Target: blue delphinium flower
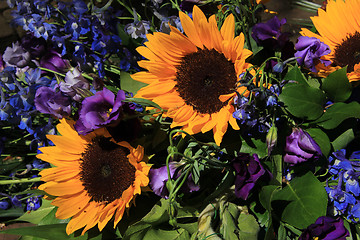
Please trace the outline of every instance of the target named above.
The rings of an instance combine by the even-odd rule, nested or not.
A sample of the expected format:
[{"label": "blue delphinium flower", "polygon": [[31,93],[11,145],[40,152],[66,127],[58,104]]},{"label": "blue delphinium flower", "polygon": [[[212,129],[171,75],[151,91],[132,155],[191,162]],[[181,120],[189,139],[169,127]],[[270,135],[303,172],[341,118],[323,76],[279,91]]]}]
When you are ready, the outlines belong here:
[{"label": "blue delphinium flower", "polygon": [[41,207],[41,196],[33,196],[35,197],[31,197],[26,200],[26,210],[29,211],[34,211]]},{"label": "blue delphinium flower", "polygon": [[131,36],[132,38],[136,39],[140,37],[141,38],[146,39],[146,35],[150,29],[150,22],[145,20],[138,21],[137,19],[132,23],[130,23],[125,26],[125,32]]},{"label": "blue delphinium flower", "polygon": [[331,154],[329,158],[329,172],[332,178],[327,181],[332,182],[337,181],[337,186],[334,188],[326,187],[330,200],[333,204],[335,215],[345,215],[346,217],[354,222],[358,222],[360,217],[360,187],[359,183],[360,169],[360,163],[359,152],[355,152],[347,159],[346,149],[341,149]]}]

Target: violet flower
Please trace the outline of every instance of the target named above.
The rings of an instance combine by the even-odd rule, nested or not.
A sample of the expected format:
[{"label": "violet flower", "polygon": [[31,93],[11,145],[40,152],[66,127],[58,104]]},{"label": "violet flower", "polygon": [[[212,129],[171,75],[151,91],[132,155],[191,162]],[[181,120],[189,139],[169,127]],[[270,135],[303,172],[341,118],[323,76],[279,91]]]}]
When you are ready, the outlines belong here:
[{"label": "violet flower", "polygon": [[116,98],[114,94],[108,89],[104,88],[102,91],[98,91],[95,95],[85,98],[82,102],[81,108],[79,112],[79,118],[74,127],[78,132],[80,134],[84,135],[98,128],[105,126],[115,126],[119,122],[121,118],[123,101],[125,98],[125,92],[121,90],[118,91]]},{"label": "violet flower", "polygon": [[329,46],[322,42],[318,39],[314,37],[299,36],[297,44],[296,42],[295,47],[297,51],[294,56],[297,57],[297,62],[301,65],[306,65],[304,66],[308,68],[313,72],[317,72],[316,68],[314,67],[320,62],[327,66],[331,64],[331,61],[322,59],[319,57],[329,54],[331,51],[329,47]]},{"label": "violet flower", "polygon": [[259,23],[254,26],[252,30],[252,36],[255,41],[260,45],[264,45],[265,43],[270,41],[272,43],[269,45],[275,45],[284,46],[285,44],[289,39],[289,33],[282,33],[281,30],[282,25],[286,24],[286,19],[279,20],[276,15],[275,17],[271,19],[264,23]]},{"label": "violet flower", "polygon": [[20,46],[19,42],[16,42],[12,44],[12,47],[7,47],[3,55],[3,59],[5,63],[9,66],[22,68],[26,66],[30,62],[31,58],[30,53],[25,50]]},{"label": "violet flower", "polygon": [[314,239],[325,240],[331,240],[335,239],[340,240],[345,240],[349,235],[349,231],[345,228],[343,220],[341,218],[337,218],[335,219],[331,217],[323,216],[318,218],[314,224],[312,224],[306,229],[304,231],[299,238],[299,240],[310,240]]},{"label": "violet flower", "polygon": [[59,87],[60,85],[60,91],[61,91],[66,94],[73,98],[76,101],[81,101],[84,97],[78,93],[82,90],[88,90],[90,89],[90,85],[88,81],[82,76],[80,71],[76,68],[74,68],[73,71],[69,71],[67,72],[65,77],[64,82],[60,82]]},{"label": "violet flower", "polygon": [[69,116],[71,112],[71,105],[70,107],[71,102],[69,98],[70,97],[64,96],[61,92],[57,92],[52,89],[53,88],[47,87],[40,87],[36,92],[34,101],[36,109],[41,113],[50,114],[60,119]]},{"label": "violet flower", "polygon": [[291,135],[286,137],[286,141],[284,161],[293,165],[296,164],[307,161],[307,160],[312,159],[316,160],[323,154],[319,146],[312,138],[308,133],[304,131],[300,128],[293,128]]},{"label": "violet flower", "polygon": [[69,62],[66,60],[62,59],[61,54],[53,50],[51,50],[43,56],[40,60],[40,66],[60,73],[65,73],[70,66]]},{"label": "violet flower", "polygon": [[232,165],[236,171],[235,184],[235,193],[236,197],[241,198],[245,200],[247,199],[250,192],[254,187],[259,178],[264,175],[266,171],[263,167],[260,162],[257,154],[251,155],[247,153],[239,153],[237,157],[232,161]]},{"label": "violet flower", "polygon": [[27,51],[34,57],[39,57],[43,55],[46,51],[46,46],[47,44],[45,39],[41,37],[39,38],[35,37],[32,33],[27,33],[21,40],[21,46]]},{"label": "violet flower", "polygon": [[[149,181],[150,179],[149,185],[155,194],[163,198],[167,199],[169,194],[169,192],[167,188],[166,189],[166,184],[168,180],[167,166],[165,164],[165,166],[155,169],[157,168],[151,168],[149,172]],[[181,191],[184,193],[188,193],[200,190],[200,186],[195,184],[192,179],[192,177],[190,173],[187,179],[187,180],[183,186],[182,185]],[[176,179],[181,176],[181,172],[179,169],[180,163],[174,162],[170,162],[169,165],[170,175],[172,179]]]}]

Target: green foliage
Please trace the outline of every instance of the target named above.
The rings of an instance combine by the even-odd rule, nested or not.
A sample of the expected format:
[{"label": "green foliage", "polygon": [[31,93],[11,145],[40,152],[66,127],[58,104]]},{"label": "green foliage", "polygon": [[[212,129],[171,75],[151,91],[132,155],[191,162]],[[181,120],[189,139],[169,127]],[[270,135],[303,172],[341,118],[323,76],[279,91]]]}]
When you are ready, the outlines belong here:
[{"label": "green foliage", "polygon": [[337,102],[339,103],[335,103],[330,107],[326,110],[326,111],[320,118],[315,121],[316,124],[326,129],[333,129],[337,127],[341,122],[349,118],[360,118],[360,104],[357,102],[353,102],[347,103]]},{"label": "green foliage", "polygon": [[350,97],[352,90],[351,84],[350,84],[346,74],[347,70],[346,66],[345,68],[340,69],[330,74],[324,79],[323,80],[322,84],[322,88],[330,99],[335,102],[343,102],[347,100]]},{"label": "green foliage", "polygon": [[131,74],[130,74],[127,72],[121,72],[120,77],[120,86],[122,90],[133,93],[135,95],[139,89],[140,89],[148,85],[148,84],[137,81],[131,78]]},{"label": "green foliage", "polygon": [[175,228],[169,224],[169,209],[170,205],[169,200],[161,199],[159,203],[154,206],[148,214],[144,216],[141,220],[134,224],[129,227],[125,233],[123,239],[125,240],[129,239],[133,240],[170,239],[189,239],[194,232],[197,224],[196,219],[197,213],[192,209],[179,208],[177,214],[178,218],[177,219],[180,228]]},{"label": "green foliage", "polygon": [[297,228],[303,229],[315,222],[318,217],[326,215],[327,203],[327,194],[323,185],[310,171],[304,175],[293,179],[285,188],[275,193],[272,199],[272,206],[281,219],[283,221]]},{"label": "green foliage", "polygon": [[323,107],[325,103],[326,98],[324,93],[319,89],[311,87],[308,84],[290,83],[285,85],[279,97],[280,101],[282,101],[285,105],[286,110],[290,112],[294,116],[298,118],[302,118],[308,120],[314,120],[320,117],[323,113]]}]

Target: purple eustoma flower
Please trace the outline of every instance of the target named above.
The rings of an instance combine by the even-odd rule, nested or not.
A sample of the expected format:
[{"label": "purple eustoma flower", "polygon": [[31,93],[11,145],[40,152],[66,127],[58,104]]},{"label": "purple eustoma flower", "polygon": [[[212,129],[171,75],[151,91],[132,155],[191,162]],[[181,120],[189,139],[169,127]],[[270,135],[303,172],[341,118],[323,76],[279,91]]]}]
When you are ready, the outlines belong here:
[{"label": "purple eustoma flower", "polygon": [[286,141],[284,161],[293,165],[296,164],[307,161],[307,160],[312,159],[316,160],[323,154],[319,146],[311,137],[308,133],[304,131],[300,128],[293,128],[291,135],[286,137]]},{"label": "purple eustoma flower", "polygon": [[259,23],[254,26],[252,32],[252,36],[255,41],[260,45],[264,45],[264,41],[270,41],[274,43],[270,44],[276,46],[274,45],[284,46],[285,44],[289,39],[289,33],[282,33],[281,30],[282,25],[286,24],[286,19],[279,20],[276,15],[275,17],[269,20],[265,23]]},{"label": "purple eustoma flower", "polygon": [[321,56],[328,55],[331,51],[329,47],[329,46],[322,42],[318,39],[314,37],[299,36],[297,44],[296,42],[295,47],[297,51],[294,56],[297,57],[297,61],[299,65],[303,65],[308,68],[313,72],[317,72],[316,68],[314,67],[320,62],[327,66],[331,64],[331,61],[321,59]]},{"label": "purple eustoma flower", "polygon": [[27,33],[21,40],[21,46],[27,51],[34,57],[39,57],[43,55],[46,51],[46,46],[47,44],[45,39],[41,37],[42,38],[38,38],[36,37],[31,33]]},{"label": "purple eustoma flower", "polygon": [[[169,192],[167,188],[166,189],[166,184],[168,180],[167,166],[162,166],[164,167],[156,168],[151,168],[149,172],[149,181],[150,179],[149,185],[155,194],[163,198],[167,199],[169,194]],[[191,174],[190,174],[187,179],[187,180],[183,186],[182,185],[181,191],[184,193],[188,193],[200,190],[200,186],[195,184],[192,179]],[[176,162],[170,162],[169,165],[170,174],[171,178],[176,179],[180,176],[181,172],[178,169],[181,164]]]},{"label": "purple eustoma flower", "polygon": [[70,97],[65,96],[60,92],[56,92],[56,91],[49,87],[40,87],[36,92],[35,97],[35,101],[34,99],[36,109],[41,113],[50,114],[60,119],[69,116],[71,112],[71,105],[70,107],[71,102],[69,98]]},{"label": "purple eustoma flower", "polygon": [[85,98],[82,102],[81,108],[79,112],[79,120],[75,123],[75,128],[78,132],[78,133],[83,135],[88,133],[98,128],[106,126],[113,126],[117,124],[121,119],[122,110],[123,102],[122,102],[125,98],[125,92],[121,90],[118,91],[116,99],[114,93],[105,88],[101,91],[97,91],[95,95]]},{"label": "purple eustoma flower", "polygon": [[236,171],[235,186],[235,193],[236,197],[241,198],[245,200],[247,199],[250,192],[254,187],[259,178],[264,175],[266,171],[263,167],[260,162],[257,154],[251,155],[247,153],[239,153],[237,157],[232,161],[232,165]]},{"label": "purple eustoma flower", "polygon": [[17,42],[12,44],[12,47],[7,47],[3,55],[3,59],[5,63],[9,66],[22,68],[26,66],[30,62],[31,58],[30,53],[25,50],[20,46],[19,42]]},{"label": "purple eustoma flower", "polygon": [[61,91],[66,94],[73,98],[76,101],[80,101],[84,98],[78,93],[82,90],[88,90],[90,89],[90,85],[88,81],[82,76],[80,71],[76,68],[74,68],[73,71],[68,71],[66,74],[64,81],[60,82],[59,87],[60,85],[60,91]]},{"label": "purple eustoma flower", "polygon": [[40,60],[40,66],[60,73],[65,73],[70,66],[69,62],[61,57],[61,54],[53,50],[51,50],[43,56]]},{"label": "purple eustoma flower", "polygon": [[335,240],[333,239],[341,240],[345,240],[349,235],[349,231],[345,228],[343,220],[341,218],[337,218],[335,219],[331,217],[323,216],[317,219],[315,223],[310,225],[301,235],[298,240],[310,240],[314,239],[325,240]]}]

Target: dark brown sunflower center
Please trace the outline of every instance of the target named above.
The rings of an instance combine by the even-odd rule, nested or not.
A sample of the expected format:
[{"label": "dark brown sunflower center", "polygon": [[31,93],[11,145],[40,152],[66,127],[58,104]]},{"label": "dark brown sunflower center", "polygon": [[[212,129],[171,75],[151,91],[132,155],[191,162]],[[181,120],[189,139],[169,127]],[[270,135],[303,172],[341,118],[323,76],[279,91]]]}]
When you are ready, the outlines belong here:
[{"label": "dark brown sunflower center", "polygon": [[226,103],[220,101],[218,96],[231,93],[237,80],[234,64],[230,61],[221,53],[213,49],[210,50],[206,49],[201,49],[196,52],[186,55],[182,60],[180,64],[177,68],[176,83],[176,89],[182,99],[184,100],[187,105],[191,105],[197,112],[204,114],[210,114],[218,112]]},{"label": "dark brown sunflower center", "polygon": [[129,152],[128,149],[114,143],[103,137],[97,137],[87,147],[85,151],[82,155],[80,178],[84,187],[93,202],[111,202],[121,197],[123,192],[135,181],[135,167],[129,163],[127,156]]},{"label": "dark brown sunflower center", "polygon": [[360,62],[360,33],[356,31],[353,35],[349,35],[346,39],[344,39],[342,43],[336,46],[334,52],[334,57],[333,62],[337,65],[343,67],[347,66],[348,64],[347,71],[348,72],[352,72],[354,69],[354,65],[355,65]]}]

